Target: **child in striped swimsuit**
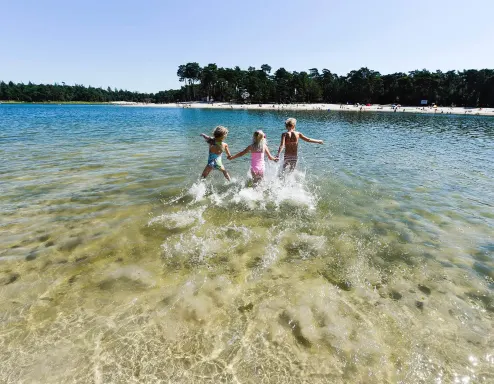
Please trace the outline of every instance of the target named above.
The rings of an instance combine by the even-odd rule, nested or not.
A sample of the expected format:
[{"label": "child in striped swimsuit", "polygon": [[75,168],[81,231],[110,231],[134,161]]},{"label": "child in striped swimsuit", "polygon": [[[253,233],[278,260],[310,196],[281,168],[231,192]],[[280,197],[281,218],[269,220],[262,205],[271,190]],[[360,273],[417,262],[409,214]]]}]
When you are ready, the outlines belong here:
[{"label": "child in striped swimsuit", "polygon": [[262,179],[264,175],[265,165],[264,156],[265,152],[269,160],[278,161],[278,158],[273,157],[269,151],[266,140],[266,136],[262,130],[258,130],[254,132],[253,137],[252,144],[242,151],[233,156],[226,157],[230,160],[240,157],[251,151],[251,173],[253,180],[254,184],[259,183]]}]

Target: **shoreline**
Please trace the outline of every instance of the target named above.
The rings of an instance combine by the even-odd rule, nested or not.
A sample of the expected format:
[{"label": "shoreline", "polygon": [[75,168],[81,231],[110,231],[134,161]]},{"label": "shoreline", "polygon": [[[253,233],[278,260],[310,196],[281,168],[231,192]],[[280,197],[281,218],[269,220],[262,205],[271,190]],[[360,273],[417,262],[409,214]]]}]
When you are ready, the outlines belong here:
[{"label": "shoreline", "polygon": [[402,106],[395,108],[389,105],[353,106],[355,105],[321,103],[317,104],[252,104],[206,103],[198,102],[182,103],[154,104],[123,102],[114,102],[110,105],[129,107],[175,108],[216,109],[245,110],[286,111],[299,111],[354,112],[366,113],[367,112],[407,113],[412,113],[436,115],[469,115],[490,116],[494,117],[494,108],[475,108],[453,107],[430,107]]},{"label": "shoreline", "polygon": [[0,105],[89,105],[104,105],[124,107],[176,108],[215,109],[246,110],[283,111],[311,111],[340,112],[358,112],[362,113],[371,112],[404,113],[410,113],[436,115],[468,115],[487,116],[494,117],[494,108],[443,107],[436,107],[402,106],[394,108],[390,105],[380,105],[360,106],[341,104],[320,103],[314,104],[234,104],[223,102],[214,103],[194,102],[188,102],[161,104],[117,101],[118,102],[28,102],[0,101]]}]

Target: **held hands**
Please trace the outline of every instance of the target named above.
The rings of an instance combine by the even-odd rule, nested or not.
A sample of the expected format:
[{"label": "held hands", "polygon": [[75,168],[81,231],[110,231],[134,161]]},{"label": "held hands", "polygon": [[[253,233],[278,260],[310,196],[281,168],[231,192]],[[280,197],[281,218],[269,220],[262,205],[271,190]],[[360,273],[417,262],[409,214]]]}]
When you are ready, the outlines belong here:
[{"label": "held hands", "polygon": [[229,160],[232,160],[233,156],[231,155],[229,156],[227,156],[228,161]]}]

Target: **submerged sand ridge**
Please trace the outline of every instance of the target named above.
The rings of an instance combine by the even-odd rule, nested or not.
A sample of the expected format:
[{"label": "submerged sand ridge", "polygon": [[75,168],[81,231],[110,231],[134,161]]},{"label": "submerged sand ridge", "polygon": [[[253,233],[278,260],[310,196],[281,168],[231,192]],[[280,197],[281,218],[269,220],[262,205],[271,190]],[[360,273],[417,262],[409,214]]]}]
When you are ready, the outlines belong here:
[{"label": "submerged sand ridge", "polygon": [[[113,214],[99,219],[112,225],[96,230],[73,223],[69,231],[60,228],[49,237],[57,240],[77,233],[81,241],[30,261],[3,263],[9,274],[1,280],[0,299],[4,310],[1,324],[3,369],[0,374],[7,381],[76,382],[251,382],[258,377],[267,382],[317,383],[359,381],[374,383],[401,381],[416,383],[440,378],[446,380],[465,377],[487,381],[492,363],[487,352],[491,345],[493,302],[487,284],[465,272],[469,267],[455,250],[469,246],[459,240],[463,231],[441,213],[429,218],[410,206],[415,215],[404,216],[402,223],[393,219],[401,209],[397,202],[375,189],[371,195],[376,202],[373,219],[362,223],[362,207],[375,204],[350,188],[342,192],[336,183],[326,188],[332,193],[345,192],[346,199],[326,205],[303,174],[295,173],[291,179],[277,181],[276,175],[268,175],[269,183],[254,190],[238,180],[227,186],[200,182],[159,207],[137,206],[120,214],[123,221],[109,221]],[[48,241],[47,237],[39,236],[39,243]]]}]

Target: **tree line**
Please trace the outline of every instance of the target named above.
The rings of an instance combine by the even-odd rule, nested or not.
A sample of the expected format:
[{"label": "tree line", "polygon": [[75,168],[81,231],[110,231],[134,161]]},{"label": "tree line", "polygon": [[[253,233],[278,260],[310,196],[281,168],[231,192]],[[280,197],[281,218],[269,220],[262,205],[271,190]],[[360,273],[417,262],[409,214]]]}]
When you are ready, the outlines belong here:
[{"label": "tree line", "polygon": [[177,90],[161,91],[155,94],[147,93],[132,92],[125,90],[112,89],[109,87],[106,89],[80,85],[52,84],[33,84],[30,82],[27,84],[0,81],[0,101],[37,102],[101,102],[124,101],[132,102],[165,103],[174,102],[180,98],[181,91]]},{"label": "tree line", "polygon": [[198,63],[188,63],[179,66],[177,73],[180,81],[184,82],[181,95],[183,99],[192,100],[212,99],[219,101],[243,101],[257,103],[277,102],[282,103],[312,103],[316,102],[333,103],[358,103],[419,105],[421,100],[446,106],[494,106],[494,69],[454,71],[443,72],[439,71],[417,70],[406,73],[402,72],[384,75],[376,71],[365,68],[354,70],[342,77],[326,69],[320,71],[316,68],[300,72],[290,72],[282,67],[272,73],[272,68],[265,63],[258,69],[253,67],[243,70],[238,67],[232,68],[218,68],[216,64],[210,64],[201,68]]},{"label": "tree line", "polygon": [[356,103],[417,105],[423,100],[445,106],[494,107],[494,69],[453,71],[444,72],[440,71],[417,70],[406,73],[401,72],[384,75],[376,71],[365,68],[354,70],[342,77],[326,69],[311,68],[306,72],[290,72],[282,67],[272,73],[272,67],[265,63],[258,69],[251,66],[246,71],[237,66],[233,68],[225,68],[212,64],[202,67],[198,63],[194,62],[178,66],[177,76],[184,85],[179,89],[148,93],[132,92],[125,90],[95,88],[90,86],[57,84],[52,85],[20,84],[0,82],[0,100],[35,102],[60,101],[103,102],[120,101],[162,103],[194,101],[211,101],[245,103]]}]

